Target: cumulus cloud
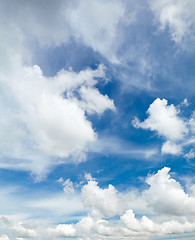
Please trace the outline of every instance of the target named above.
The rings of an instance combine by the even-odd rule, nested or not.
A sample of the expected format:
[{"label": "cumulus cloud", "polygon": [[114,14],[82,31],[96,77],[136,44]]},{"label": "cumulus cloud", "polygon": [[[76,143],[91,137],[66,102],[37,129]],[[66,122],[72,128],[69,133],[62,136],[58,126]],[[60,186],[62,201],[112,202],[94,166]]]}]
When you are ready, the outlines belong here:
[{"label": "cumulus cloud", "polygon": [[191,222],[185,221],[184,220],[181,224],[179,221],[175,220],[166,221],[161,223],[157,223],[150,219],[146,216],[144,216],[140,219],[136,219],[135,215],[132,210],[127,210],[125,214],[121,216],[121,222],[129,229],[135,233],[139,233],[136,235],[141,235],[147,237],[144,239],[150,239],[151,236],[161,236],[171,234],[179,234],[193,232],[195,228],[195,222],[189,223]]},{"label": "cumulus cloud", "polygon": [[159,135],[171,140],[179,140],[183,138],[184,136],[188,131],[186,124],[178,115],[178,112],[174,105],[167,105],[168,103],[166,99],[162,99],[157,98],[150,106],[147,111],[148,117],[147,119],[140,123],[138,119],[134,121],[134,126],[138,128],[149,129],[153,131],[157,131]]},{"label": "cumulus cloud", "polygon": [[194,25],[195,19],[194,15],[195,5],[193,0],[181,1],[183,0],[174,1],[176,0],[156,0],[158,1],[152,0],[148,0],[148,1],[157,21],[160,23],[160,27],[163,31],[166,27],[168,27],[171,35],[172,40],[179,44],[184,42],[185,40],[189,38],[189,39],[194,40]]},{"label": "cumulus cloud", "polygon": [[[41,179],[54,165],[69,161],[80,162],[85,160],[85,153],[88,143],[96,140],[97,136],[93,129],[92,124],[87,118],[86,113],[102,115],[106,109],[115,110],[114,102],[106,95],[102,95],[96,87],[99,80],[105,78],[105,67],[100,64],[96,70],[86,69],[77,73],[63,69],[55,75],[51,77],[45,77],[39,65],[32,65],[33,51],[33,47],[28,39],[32,39],[32,35],[39,41],[40,45],[49,46],[57,46],[68,41],[68,36],[66,36],[67,24],[66,25],[69,10],[77,7],[78,1],[59,1],[55,4],[51,1],[38,1],[28,2],[20,0],[20,4],[10,0],[6,4],[0,0],[1,12],[1,22],[0,26],[1,38],[1,43],[0,50],[2,53],[0,60],[0,81],[1,85],[0,92],[0,112],[1,116],[0,125],[0,168],[7,168],[28,170],[37,175],[37,180]],[[4,12],[10,13],[9,18]],[[27,21],[22,21],[25,17]]]},{"label": "cumulus cloud", "polygon": [[150,207],[151,207],[156,211],[166,214],[180,215],[185,216],[190,215],[194,215],[195,213],[195,199],[194,197],[190,197],[189,195],[185,193],[182,187],[179,182],[178,183],[175,179],[171,178],[169,173],[170,169],[166,167],[160,170],[154,175],[149,176],[146,180],[146,182],[150,187],[149,189],[144,191],[143,194],[144,197],[147,201]]},{"label": "cumulus cloud", "polygon": [[[51,219],[52,225],[48,226],[45,222],[23,220],[16,224],[16,220],[9,221],[8,219],[2,218],[2,221],[5,222],[4,227],[0,226],[0,233],[12,236],[16,238],[28,238],[35,239],[39,238],[50,239],[72,238],[80,240],[83,239],[122,239],[149,239],[160,236],[165,237],[171,234],[182,234],[193,233],[195,230],[195,202],[194,193],[190,194],[185,192],[181,184],[170,175],[170,168],[165,167],[156,173],[149,175],[145,181],[148,187],[135,196],[132,191],[124,192],[118,192],[114,186],[110,185],[106,188],[101,188],[96,180],[90,178],[87,183],[82,186],[80,196],[87,211],[81,216],[74,219],[74,223],[70,223],[70,219],[67,217],[68,224],[64,223],[53,225],[55,218]],[[37,204],[43,208],[49,209],[52,205],[47,202],[52,202],[48,195],[47,201],[39,199]],[[61,212],[64,204],[70,209],[70,202],[56,198],[56,203]],[[78,202],[71,200],[73,205],[78,205]],[[65,179],[60,179],[59,182],[63,183]],[[76,192],[72,195],[79,195]],[[38,206],[34,206],[34,211]],[[191,184],[191,188],[195,187]]]},{"label": "cumulus cloud", "polygon": [[60,224],[58,225],[54,228],[49,228],[47,229],[45,234],[47,235],[47,233],[49,237],[75,237],[76,235],[76,231],[73,225],[69,224]]},{"label": "cumulus cloud", "polygon": [[168,102],[166,99],[162,99],[157,98],[149,107],[147,111],[148,116],[142,123],[136,116],[132,122],[132,123],[135,128],[149,129],[149,130],[157,132],[158,135],[162,137],[166,140],[163,144],[161,150],[162,154],[169,154],[178,155],[183,153],[183,147],[187,145],[191,145],[194,141],[194,136],[193,127],[194,121],[193,114],[189,121],[184,118],[179,116],[180,111],[178,107],[176,107],[172,104],[168,106]]},{"label": "cumulus cloud", "polygon": [[16,233],[15,234],[19,237],[30,238],[36,238],[37,236],[37,234],[35,230],[33,229],[28,228],[22,225],[22,224],[18,224],[12,227],[12,231]]},{"label": "cumulus cloud", "polygon": [[99,214],[104,217],[112,217],[120,213],[122,209],[121,206],[119,198],[117,195],[117,191],[113,185],[109,185],[108,188],[102,189],[98,186],[98,182],[94,180],[89,180],[87,184],[83,186],[82,191],[82,195],[83,201],[85,206],[90,209],[97,214]]},{"label": "cumulus cloud", "polygon": [[[102,78],[105,76],[104,71],[104,67],[100,65],[98,69],[94,71],[90,69],[84,70],[77,74],[71,71],[62,70],[55,77],[45,77],[38,66],[28,67],[18,65],[17,71],[13,71],[1,77],[2,88],[1,89],[1,114],[2,116],[0,125],[2,141],[0,145],[1,151],[1,155],[10,159],[11,161],[1,162],[1,167],[14,167],[30,169],[32,172],[39,173],[45,169],[46,171],[51,164],[55,164],[54,158],[67,158],[70,154],[74,153],[78,154],[84,150],[87,143],[95,140],[96,136],[91,123],[86,119],[85,112],[89,109],[95,113],[102,114],[106,109],[110,109],[114,110],[114,102],[107,97],[101,94],[95,86],[97,82],[97,78]],[[86,92],[84,96],[80,94],[80,89],[85,86],[90,91],[95,91],[97,95],[88,97]],[[12,158],[21,159],[18,165],[12,164]],[[101,108],[96,108],[99,100],[101,103]],[[43,159],[37,167],[37,163],[41,157]],[[78,157],[76,160],[78,162],[83,160]],[[81,99],[76,99],[79,94]],[[8,150],[11,145],[12,151]],[[12,132],[8,136],[7,132]]]}]

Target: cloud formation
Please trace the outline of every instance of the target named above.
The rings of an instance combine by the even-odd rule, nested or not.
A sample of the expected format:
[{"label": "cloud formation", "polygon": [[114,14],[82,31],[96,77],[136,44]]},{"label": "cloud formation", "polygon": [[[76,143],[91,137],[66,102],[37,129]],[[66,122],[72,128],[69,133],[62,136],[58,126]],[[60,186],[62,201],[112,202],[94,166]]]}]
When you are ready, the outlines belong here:
[{"label": "cloud formation", "polygon": [[[193,233],[195,230],[195,202],[194,193],[186,194],[180,183],[169,175],[170,168],[165,167],[156,173],[149,175],[145,181],[149,187],[136,196],[137,207],[135,208],[132,199],[133,194],[131,192],[118,192],[114,186],[110,185],[106,188],[102,188],[98,186],[98,182],[90,177],[87,182],[81,188],[81,194],[84,205],[87,209],[87,213],[74,223],[70,224],[59,224],[46,226],[44,222],[40,223],[35,221],[15,223],[7,218],[1,218],[4,228],[0,228],[0,234],[10,233],[17,238],[28,238],[35,239],[39,238],[50,239],[57,239],[74,237],[74,239],[100,239],[104,238],[111,239],[135,239],[150,239],[153,237],[165,237],[171,234],[174,238],[175,234]],[[143,202],[147,203],[145,209],[146,213],[138,217],[139,209],[143,209]],[[10,235],[6,234],[7,236],[3,235],[2,238]],[[192,190],[194,185],[190,185]],[[119,216],[119,218],[114,217]]]},{"label": "cloud formation", "polygon": [[[1,155],[9,159],[6,163],[2,161],[0,166],[11,168],[23,168],[39,174],[45,169],[47,171],[50,166],[56,164],[55,158],[65,159],[75,152],[78,156],[75,161],[79,162],[83,160],[79,155],[84,149],[87,143],[96,140],[96,135],[91,124],[86,117],[85,112],[101,114],[107,109],[115,110],[113,101],[109,99],[107,95],[103,96],[95,86],[97,82],[97,78],[104,78],[104,68],[100,65],[97,70],[86,69],[77,74],[71,71],[62,70],[55,77],[45,77],[39,67],[35,65],[32,67],[18,66],[17,70],[1,77],[1,81],[3,88],[1,88],[1,139],[3,140],[0,145],[1,151]],[[11,160],[12,158],[21,159],[17,165]],[[39,165],[36,163],[42,158]],[[87,92],[82,90],[87,88]],[[91,94],[91,92],[95,92],[95,95]],[[12,132],[8,136],[7,132]],[[9,150],[11,145],[12,151]],[[98,107],[100,103],[101,107]]]},{"label": "cloud formation", "polygon": [[147,111],[148,116],[149,117],[142,122],[137,118],[135,117],[132,123],[135,128],[149,129],[149,130],[157,132],[158,135],[162,137],[167,141],[163,143],[161,150],[162,154],[169,154],[178,155],[183,152],[182,146],[189,145],[194,142],[193,137],[194,133],[193,132],[193,116],[188,120],[183,118],[179,116],[180,110],[172,104],[168,106],[168,102],[166,99],[162,99],[157,98],[149,107]]},{"label": "cloud formation", "polygon": [[193,0],[181,1],[183,0],[174,1],[176,0],[156,0],[158,1],[152,0],[148,0],[148,1],[157,21],[160,23],[160,29],[165,30],[166,27],[168,27],[170,32],[171,38],[174,41],[178,44],[181,44],[186,42],[186,40],[194,40],[194,25],[195,19],[194,15],[195,5]]}]

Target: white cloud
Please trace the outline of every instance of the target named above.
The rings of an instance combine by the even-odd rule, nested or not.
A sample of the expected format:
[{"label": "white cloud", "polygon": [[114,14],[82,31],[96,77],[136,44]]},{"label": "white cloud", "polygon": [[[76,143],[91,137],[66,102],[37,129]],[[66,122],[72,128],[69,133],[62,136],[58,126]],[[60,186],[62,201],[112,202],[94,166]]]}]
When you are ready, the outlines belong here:
[{"label": "white cloud", "polygon": [[88,181],[95,181],[96,179],[92,177],[90,173],[85,173],[85,179]]},{"label": "white cloud", "polygon": [[72,226],[74,225],[68,224],[60,224],[58,225],[54,228],[49,228],[47,229],[45,234],[48,234],[49,237],[75,237],[76,235],[76,231],[74,227]]},{"label": "white cloud", "polygon": [[[1,167],[18,168],[26,169],[38,174],[48,171],[49,168],[59,162],[55,162],[55,158],[66,158],[72,154],[79,153],[85,150],[86,144],[96,139],[96,135],[93,130],[92,125],[86,118],[85,113],[89,108],[93,109],[93,113],[101,114],[107,109],[114,109],[114,103],[106,96],[101,95],[95,85],[98,81],[94,78],[104,76],[104,69],[102,65],[96,70],[88,69],[77,74],[71,71],[62,70],[55,77],[51,78],[44,77],[42,71],[38,66],[28,67],[18,65],[17,70],[7,73],[1,79],[2,86],[1,90],[1,120],[0,125],[2,142],[0,142],[1,156],[8,157],[9,161],[1,162]],[[97,106],[99,101],[106,104],[99,109],[91,106],[94,102],[92,95],[87,101],[81,96],[80,100],[75,101],[76,97],[80,90],[84,86],[97,93],[95,99]],[[19,162],[16,164],[12,162],[12,158],[17,158]],[[78,157],[75,161],[78,162],[83,160]],[[67,160],[60,160],[61,163]],[[7,132],[12,132],[8,136]],[[86,93],[85,98],[88,98]],[[12,151],[9,148],[11,145]]]},{"label": "white cloud", "polygon": [[115,50],[118,37],[118,24],[124,17],[125,8],[124,3],[116,0],[106,1],[100,0],[102,1],[94,0],[93,2],[89,0],[81,0],[66,1],[60,0],[56,2],[43,0],[41,1],[32,1],[32,2],[21,0],[17,4],[14,0],[9,0],[6,4],[2,1],[0,1],[1,7],[1,14],[2,22],[6,21],[7,25],[14,25],[16,29],[21,32],[25,41],[30,41],[32,43],[34,39],[38,42],[41,47],[53,47],[60,46],[69,42],[73,38],[99,52],[111,61],[116,62],[118,61]]},{"label": "white cloud", "polygon": [[170,168],[164,167],[166,168],[164,168],[160,170],[154,175],[149,176],[146,180],[146,182],[151,187],[143,192],[143,196],[146,200],[151,208],[160,213],[185,216],[191,215],[195,215],[195,199],[194,197],[190,197],[189,195],[185,193],[182,187],[179,182],[178,183],[175,179],[171,178],[169,174]]},{"label": "white cloud", "polygon": [[167,142],[163,143],[161,151],[163,154],[169,154],[178,155],[182,153],[182,148],[181,146],[169,141],[165,141]]},{"label": "white cloud", "polygon": [[186,159],[191,160],[189,159],[194,159],[195,158],[195,154],[194,150],[191,149],[187,154],[185,154]]},{"label": "white cloud", "polygon": [[160,24],[161,29],[163,30],[167,27],[168,27],[171,35],[172,40],[179,44],[186,40],[187,39],[194,40],[194,25],[195,19],[194,15],[195,5],[193,0],[188,0],[184,1],[180,0],[174,1],[176,0],[148,0],[148,1],[153,12],[157,20]]},{"label": "white cloud", "polygon": [[74,189],[73,182],[69,179],[68,178],[65,182],[63,178],[59,178],[61,179],[57,180],[63,187],[63,189],[65,193],[66,194],[70,196],[70,195],[74,194]]},{"label": "white cloud", "polygon": [[117,26],[119,22],[123,17],[125,8],[122,2],[114,0],[110,1],[96,1],[83,0],[79,2],[77,7],[72,10],[69,14],[68,19],[70,25],[73,31],[73,35],[77,38],[82,40],[85,44],[91,47],[96,51],[98,51],[105,56],[112,62],[119,62],[115,55],[114,48],[116,41],[118,32],[117,30]]},{"label": "white cloud", "polygon": [[116,232],[112,227],[111,227],[109,222],[101,218],[94,218],[90,216],[89,216],[82,218],[76,225],[77,231],[79,232],[78,235],[79,235],[83,238],[81,239],[87,239],[85,238],[93,239],[95,236],[95,239],[99,239],[102,236],[114,236],[113,231]]},{"label": "white cloud", "polygon": [[93,180],[89,180],[87,184],[83,186],[82,191],[82,196],[84,204],[87,208],[89,208],[96,213],[100,214],[102,216],[106,217],[110,217],[115,216],[115,215],[120,213],[122,210],[118,196],[117,190],[115,189],[113,185],[109,185],[108,188],[102,189],[98,186],[98,182],[97,182]]},{"label": "white cloud", "polygon": [[165,236],[169,234],[178,234],[189,233],[190,231],[192,234],[195,228],[195,222],[182,221],[181,223],[176,220],[172,220],[159,223],[156,223],[144,215],[140,220],[135,218],[135,215],[132,210],[128,210],[125,214],[121,216],[121,221],[128,229],[141,235],[145,235],[147,237],[144,239],[150,239],[151,236]]},{"label": "white cloud", "polygon": [[167,105],[168,101],[165,99],[160,100],[162,99],[157,98],[150,106],[148,110],[147,109],[148,118],[142,122],[138,121],[134,122],[134,126],[140,128],[138,127],[145,129],[149,129],[153,131],[157,131],[160,136],[163,136],[171,140],[179,140],[183,138],[184,136],[188,131],[186,124],[178,115],[178,112],[174,105]]},{"label": "white cloud", "polygon": [[[186,193],[180,183],[171,177],[169,173],[170,169],[166,167],[151,175],[146,178],[146,183],[149,185],[148,188],[138,193],[135,191],[119,192],[111,185],[107,188],[102,188],[98,186],[98,182],[94,180],[90,180],[81,188],[81,193],[75,192],[71,200],[67,201],[67,198],[59,198],[55,192],[53,197],[48,195],[47,198],[39,198],[34,201],[33,212],[38,212],[40,215],[40,210],[50,211],[52,217],[48,219],[48,215],[44,215],[45,219],[28,221],[29,217],[17,223],[18,219],[9,218],[1,218],[0,234],[6,234],[16,238],[25,238],[40,239],[38,238],[51,239],[69,238],[73,237],[77,240],[92,239],[135,239],[149,239],[157,237],[165,237],[171,234],[186,234],[195,232],[195,199],[193,194]],[[70,224],[70,218],[71,208],[79,205],[79,201],[75,201],[77,197],[82,198],[84,204],[88,211],[82,216],[78,216],[74,219],[71,219],[74,223]],[[32,210],[32,202],[27,202],[21,206]],[[66,218],[69,224],[59,224],[53,225],[53,222],[65,221]],[[57,212],[61,212],[61,219],[56,217]],[[55,211],[55,216],[51,213],[51,208]],[[191,185],[191,192],[195,186]],[[63,179],[58,182],[64,183]],[[66,210],[62,209],[65,205]],[[119,214],[120,218],[116,218]],[[16,200],[19,200],[17,195]]]},{"label": "white cloud", "polygon": [[[70,161],[80,162],[85,160],[85,152],[89,142],[95,141],[97,136],[92,127],[92,123],[87,120],[85,113],[93,114],[96,113],[100,115],[107,109],[115,110],[114,102],[106,95],[104,97],[95,86],[100,78],[105,78],[105,69],[102,64],[95,70],[87,69],[78,73],[62,70],[53,77],[45,77],[40,67],[36,65],[32,66],[31,61],[33,57],[33,43],[35,37],[41,46],[50,46],[55,47],[67,42],[70,36],[75,30],[71,19],[76,11],[84,10],[84,15],[81,11],[82,18],[78,21],[82,25],[92,24],[90,31],[98,31],[95,33],[86,35],[86,38],[93,35],[92,40],[96,38],[98,47],[92,46],[89,40],[84,42],[99,51],[103,51],[99,45],[105,46],[97,36],[102,36],[102,28],[110,37],[105,38],[111,44],[116,34],[115,30],[119,20],[122,16],[123,12],[122,4],[114,0],[111,2],[102,2],[101,4],[97,1],[93,3],[89,1],[58,1],[55,5],[52,1],[30,2],[20,0],[20,4],[16,4],[13,0],[9,0],[7,4],[0,0],[1,10],[1,22],[0,26],[1,36],[1,49],[3,54],[0,59],[0,80],[1,84],[0,95],[0,113],[2,117],[0,121],[0,147],[1,155],[0,167],[27,170],[39,176],[37,180],[46,174],[55,165],[59,163]],[[91,13],[94,18],[94,23],[88,19],[87,13]],[[95,15],[96,11],[96,6],[103,15]],[[92,11],[88,10],[89,5]],[[26,17],[26,21],[22,20]],[[100,24],[98,28],[96,26]]]},{"label": "white cloud", "polygon": [[131,124],[136,128],[148,129],[152,131],[157,131],[158,135],[164,137],[166,141],[162,144],[161,152],[164,154],[171,154],[178,155],[183,153],[183,146],[190,145],[194,142],[193,137],[193,116],[190,120],[186,120],[186,119],[179,116],[179,108],[174,106],[173,104],[169,105],[166,99],[162,99],[157,98],[149,107],[147,111],[148,116],[149,117],[142,122],[137,118],[135,117]]},{"label": "white cloud", "polygon": [[30,229],[25,227],[21,224],[18,224],[12,227],[12,231],[16,233],[15,234],[19,237],[30,238],[36,238],[37,236],[37,234],[35,230],[34,229]]},{"label": "white cloud", "polygon": [[105,110],[106,109],[116,110],[115,109],[114,103],[112,100],[111,101],[107,95],[104,96],[100,94],[100,93],[97,89],[82,87],[81,88],[79,92],[83,100],[82,105],[81,105],[87,112],[91,114],[94,113],[102,114]]}]

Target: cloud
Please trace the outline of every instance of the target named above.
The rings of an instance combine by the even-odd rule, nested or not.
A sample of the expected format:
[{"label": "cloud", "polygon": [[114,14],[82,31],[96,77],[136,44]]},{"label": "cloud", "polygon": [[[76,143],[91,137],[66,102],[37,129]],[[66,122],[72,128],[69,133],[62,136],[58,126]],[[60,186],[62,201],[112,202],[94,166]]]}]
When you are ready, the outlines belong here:
[{"label": "cloud", "polygon": [[100,214],[100,216],[107,217],[112,217],[120,213],[122,209],[120,203],[120,201],[117,195],[117,191],[114,187],[113,185],[109,185],[108,188],[102,189],[98,186],[98,182],[89,179],[87,184],[83,186],[82,191],[82,196],[85,207],[89,208],[97,214]]},{"label": "cloud", "polygon": [[142,159],[150,160],[156,158],[158,158],[159,151],[157,147],[153,146],[142,146],[134,143],[128,140],[121,139],[118,137],[113,136],[106,134],[107,135],[101,134],[96,141],[89,144],[88,147],[89,152],[93,153],[97,153],[122,156],[123,157],[127,157],[131,156],[135,159],[139,159],[144,160]]},{"label": "cloud", "polygon": [[47,233],[49,237],[75,237],[76,235],[76,231],[73,225],[69,224],[60,224],[58,225],[54,228],[48,228],[46,231],[46,235]]},{"label": "cloud", "polygon": [[185,43],[185,40],[188,39],[194,40],[194,24],[195,20],[194,13],[195,5],[193,0],[189,0],[185,1],[179,0],[178,1],[172,0],[171,1],[167,0],[148,0],[148,1],[157,21],[160,23],[160,29],[165,30],[166,27],[168,27],[170,32],[171,38],[174,41],[179,44]]},{"label": "cloud", "polygon": [[186,155],[185,153],[185,158],[189,160],[192,159],[194,159],[195,157],[195,152],[191,149]]},{"label": "cloud", "polygon": [[165,236],[169,234],[181,234],[186,233],[193,232],[195,228],[195,222],[189,223],[191,222],[185,221],[181,223],[175,220],[166,221],[161,223],[156,223],[150,219],[148,217],[144,216],[140,219],[136,219],[135,215],[132,210],[128,210],[125,214],[121,216],[121,222],[129,229],[135,233],[133,234],[137,233],[138,237],[140,235],[147,237],[144,239],[150,239],[150,236]]},{"label": "cloud", "polygon": [[[160,170],[154,175],[149,176],[146,180],[146,182],[150,187],[149,189],[144,191],[143,193],[143,197],[145,198],[149,205],[151,207],[156,211],[160,213],[167,214],[186,216],[191,215],[195,215],[195,199],[194,197],[190,197],[189,195],[185,193],[182,187],[179,182],[178,183],[175,179],[171,178],[169,173],[170,169],[171,168],[164,167],[164,168]],[[166,197],[166,201],[164,200]]]},{"label": "cloud", "polygon": [[[71,71],[62,70],[55,77],[45,77],[39,67],[35,65],[32,67],[18,66],[17,70],[10,73],[1,78],[2,88],[0,89],[1,93],[1,113],[2,117],[0,122],[1,136],[2,141],[0,142],[1,156],[9,159],[9,161],[1,162],[1,167],[18,168],[29,170],[37,174],[42,174],[41,172],[46,171],[52,166],[60,162],[66,162],[66,160],[53,160],[58,158],[62,159],[70,156],[70,154],[77,153],[77,155],[85,149],[87,143],[95,140],[96,136],[91,123],[86,119],[85,112],[89,109],[93,110],[92,114],[96,113],[101,114],[108,108],[114,110],[114,102],[106,96],[102,96],[95,86],[97,82],[97,78],[104,78],[104,68],[100,65],[97,70],[86,69],[77,74]],[[80,96],[80,89],[85,86],[90,91],[95,91],[97,95],[88,98],[87,93]],[[20,162],[16,165],[11,161],[14,157]],[[101,102],[101,110],[95,107]],[[77,157],[76,162],[84,160]],[[44,159],[37,165],[40,158]],[[12,145],[12,152],[8,149]],[[81,99],[76,99],[79,94]],[[8,130],[11,134],[7,134]]]},{"label": "cloud", "polygon": [[163,143],[161,151],[163,154],[167,154],[180,155],[182,152],[182,148],[181,146],[169,141],[165,141],[167,142]]},{"label": "cloud", "polygon": [[148,117],[142,122],[137,118],[135,117],[131,124],[136,128],[148,129],[152,131],[156,131],[158,135],[164,137],[165,141],[162,146],[161,151],[164,154],[168,154],[179,155],[183,153],[183,147],[187,145],[192,145],[194,141],[194,135],[193,128],[194,120],[193,116],[188,120],[184,118],[179,116],[180,111],[179,108],[174,106],[173,104],[169,105],[166,99],[162,99],[157,98],[149,107],[147,111]]},{"label": "cloud", "polygon": [[[68,25],[65,20],[65,16],[72,6],[74,6],[78,1],[63,1],[60,0],[56,3],[50,0],[48,1],[43,0],[39,1],[28,2],[23,0],[19,0],[18,4],[14,0],[9,0],[6,5],[3,1],[0,2],[1,6],[1,17],[4,18],[6,13],[7,17],[6,21],[10,24],[10,23],[14,23],[15,27],[24,33],[26,40],[32,39],[36,39],[42,47],[54,46],[58,46],[69,41],[69,32]],[[25,17],[26,21],[23,21]]]},{"label": "cloud", "polygon": [[142,122],[140,122],[137,120],[134,121],[134,126],[138,128],[149,129],[153,131],[157,131],[159,135],[171,140],[179,140],[183,138],[184,136],[188,131],[186,124],[178,115],[178,112],[174,105],[167,105],[168,101],[165,99],[160,100],[162,99],[157,98],[150,106],[147,111],[148,117],[147,119]]},{"label": "cloud", "polygon": [[65,193],[66,194],[70,196],[70,195],[74,194],[74,189],[73,182],[69,179],[68,178],[65,182],[64,179],[62,177],[58,180],[57,180],[63,187],[63,189]]},{"label": "cloud", "polygon": [[[1,22],[0,26],[1,38],[0,79],[1,84],[0,93],[0,113],[2,117],[0,121],[0,168],[17,169],[30,171],[37,176],[36,179],[39,180],[47,174],[51,169],[55,165],[68,162],[80,162],[86,160],[85,153],[88,143],[96,140],[97,136],[93,129],[92,124],[86,117],[86,113],[102,115],[106,109],[115,110],[114,102],[106,95],[104,97],[95,86],[99,80],[105,78],[105,67],[101,64],[96,70],[86,69],[77,73],[70,70],[67,71],[63,69],[51,77],[46,77],[38,65],[33,65],[34,51],[35,42],[38,41],[41,47],[56,47],[68,42],[71,33],[70,27],[69,14],[81,4],[79,1],[58,1],[55,5],[52,1],[30,2],[20,0],[20,4],[17,4],[13,1],[9,0],[5,5],[3,1],[0,1],[1,9]],[[111,28],[115,29],[115,19],[110,23]],[[118,3],[114,1],[115,10],[117,11]],[[84,7],[86,12],[88,12],[87,1]],[[109,4],[105,5],[105,11],[108,11]],[[113,18],[119,19],[114,12]],[[26,17],[26,21],[22,20]]]},{"label": "cloud", "polygon": [[80,39],[88,46],[92,47],[95,51],[99,51],[103,55],[107,57],[111,62],[119,62],[115,55],[114,49],[118,33],[117,28],[119,21],[123,18],[125,7],[123,3],[115,0],[109,1],[101,1],[103,0],[98,1],[96,0],[92,2],[88,0],[83,0],[85,1],[80,1],[76,8],[69,12],[68,20],[74,35],[76,39]]},{"label": "cloud", "polygon": [[115,107],[113,101],[111,101],[107,95],[104,96],[100,94],[100,92],[96,89],[81,87],[80,91],[79,92],[83,100],[82,104],[81,106],[90,114],[96,113],[101,114],[107,109],[115,110]]},{"label": "cloud", "polygon": [[[170,168],[164,167],[156,173],[150,175],[144,180],[148,186],[143,191],[135,190],[124,191],[118,192],[114,186],[110,185],[106,188],[101,188],[98,184],[97,180],[89,179],[87,183],[81,186],[81,192],[76,191],[72,194],[72,198],[68,202],[66,197],[59,198],[58,194],[48,195],[47,198],[38,198],[34,201],[33,210],[34,213],[39,213],[36,218],[34,214],[34,220],[27,220],[30,218],[21,218],[18,224],[19,219],[8,216],[1,219],[0,234],[4,234],[18,238],[30,238],[35,239],[39,238],[50,239],[70,238],[73,237],[77,240],[92,239],[122,239],[149,239],[157,237],[165,237],[171,234],[186,234],[195,232],[195,204],[194,191],[190,194],[185,192],[181,184],[169,175]],[[79,201],[75,201],[76,198],[81,200],[87,211],[71,220],[70,217],[71,208],[80,205]],[[51,212],[52,218],[48,218],[47,214],[40,222],[40,210],[51,211],[51,207],[55,213],[54,216]],[[26,200],[25,205],[24,202],[20,208],[32,209],[32,201]],[[54,222],[65,221],[66,218],[69,223],[62,223],[54,225]],[[61,218],[56,217],[61,211]],[[190,185],[192,191],[195,185]],[[62,178],[59,182],[65,182]],[[63,206],[67,209],[64,211]],[[15,196],[18,200],[19,196]]]},{"label": "cloud", "polygon": [[30,229],[25,227],[21,224],[18,224],[12,227],[12,231],[19,237],[30,238],[36,238],[37,236],[37,234],[35,230],[34,229]]},{"label": "cloud", "polygon": [[[124,16],[125,8],[124,3],[116,0],[108,1],[99,1],[95,0],[92,2],[88,0],[80,1],[81,0],[66,1],[59,0],[56,4],[52,0],[44,1],[46,0],[29,2],[22,0],[17,5],[14,0],[9,0],[6,5],[3,1],[0,2],[1,6],[1,18],[9,24],[14,24],[17,29],[23,33],[24,40],[33,42],[37,41],[41,47],[45,48],[50,47],[56,47],[70,42],[73,38],[80,43],[92,48],[95,51],[99,52],[111,61],[116,62],[118,61],[114,50],[118,36],[118,24]],[[25,17],[26,21],[22,21]]]}]

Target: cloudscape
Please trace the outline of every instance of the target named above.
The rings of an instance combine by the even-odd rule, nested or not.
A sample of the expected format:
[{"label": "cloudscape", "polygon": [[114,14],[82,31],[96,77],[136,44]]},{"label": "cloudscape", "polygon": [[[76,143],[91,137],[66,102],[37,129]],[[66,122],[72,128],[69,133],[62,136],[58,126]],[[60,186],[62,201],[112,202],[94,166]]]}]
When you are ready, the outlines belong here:
[{"label": "cloudscape", "polygon": [[195,239],[195,112],[194,108],[195,94],[195,0],[189,0],[57,0],[0,0],[0,162],[0,240],[128,240]]}]

